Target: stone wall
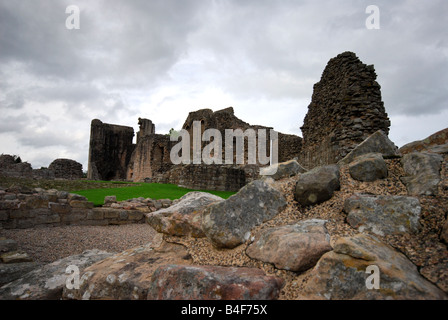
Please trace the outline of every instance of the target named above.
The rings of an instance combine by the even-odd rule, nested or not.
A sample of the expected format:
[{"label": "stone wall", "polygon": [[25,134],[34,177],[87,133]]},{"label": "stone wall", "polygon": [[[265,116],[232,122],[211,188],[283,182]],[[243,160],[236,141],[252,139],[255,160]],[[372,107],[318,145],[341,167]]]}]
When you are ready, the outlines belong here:
[{"label": "stone wall", "polygon": [[35,179],[48,179],[46,180],[59,179],[74,180],[83,178],[82,164],[70,159],[57,159],[52,162],[48,168],[32,169],[31,164],[24,162],[16,163],[13,155],[6,155],[4,154],[0,156],[0,175],[7,177]]},{"label": "stone wall", "polygon": [[167,172],[173,165],[170,159],[170,151],[173,144],[168,135],[151,134],[149,135],[140,137],[136,147],[133,152],[127,168],[127,180],[138,182],[144,181],[148,178],[151,178],[161,173]]},{"label": "stone wall", "polygon": [[298,136],[289,134],[278,133],[279,144],[278,153],[278,162],[280,163],[299,158],[301,152],[302,146],[302,138]]},{"label": "stone wall", "polygon": [[[230,129],[235,130],[240,128],[243,132],[249,129],[253,129],[255,131],[257,143],[257,151],[258,149],[258,138],[259,140],[258,130],[261,129],[266,130],[266,136],[263,142],[266,147],[266,154],[270,155],[270,137],[269,132],[274,128],[258,125],[252,125],[243,121],[235,116],[233,107],[231,107],[214,112],[210,109],[204,109],[193,112],[190,112],[182,128],[189,132],[191,139],[193,136],[193,124],[195,120],[201,122],[201,134],[208,129],[217,129],[221,134],[223,141],[223,151],[225,144],[225,130]],[[302,140],[299,136],[284,134],[278,132],[278,161],[281,162],[287,161],[299,156],[301,148]],[[245,159],[244,157],[245,164],[248,164],[248,143],[246,138],[245,140],[244,149]],[[193,144],[190,142],[191,153],[190,151],[191,159],[193,156]],[[202,148],[204,148],[209,142],[202,142]],[[225,155],[224,150],[222,157],[224,164]],[[234,159],[234,164],[236,164],[236,159]]]},{"label": "stone wall", "polygon": [[71,180],[81,179],[83,177],[82,164],[70,159],[56,159],[50,164],[48,169],[54,172],[54,176],[55,178]]},{"label": "stone wall", "polygon": [[246,176],[246,171],[241,167],[229,165],[198,165],[191,164],[187,165],[179,165],[175,166],[168,172],[156,178],[152,181],[157,182],[176,184],[190,189],[203,190],[232,191],[237,191],[247,183]]},{"label": "stone wall", "polygon": [[315,84],[311,103],[308,108],[308,112],[304,120],[304,124],[301,128],[303,135],[303,143],[299,162],[306,167],[311,168],[320,165],[336,163],[346,155],[357,145],[378,130],[389,133],[390,122],[384,107],[381,96],[380,86],[376,81],[377,76],[372,65],[368,66],[362,63],[354,53],[345,52],[330,60],[325,69],[319,82]]},{"label": "stone wall", "polygon": [[135,223],[144,223],[144,212],[139,210],[132,210],[118,209],[107,207],[94,207],[93,203],[88,201],[85,197],[67,192],[54,190],[26,191],[0,190],[0,228],[9,229],[22,229],[36,227],[47,227],[65,225],[111,225]]},{"label": "stone wall", "polygon": [[16,162],[14,157],[11,155],[2,154],[0,157],[0,175],[7,177],[11,177],[18,178],[22,177],[27,178],[32,178],[33,172],[32,168],[30,164],[26,162],[22,162],[18,163]]},{"label": "stone wall", "polygon": [[91,129],[89,149],[88,170],[87,178],[93,180],[125,180],[127,176],[127,167],[132,153],[135,147],[133,143],[134,131],[132,127],[122,126],[104,123],[97,119],[91,121]]},{"label": "stone wall", "polygon": [[54,171],[49,169],[50,168],[42,168],[38,169],[33,169],[32,174],[34,179],[40,180],[39,179],[51,180],[55,179],[55,175]]},{"label": "stone wall", "polygon": [[[182,141],[170,141],[170,135],[155,134],[155,126],[150,120],[139,118],[139,130],[137,134],[137,144],[129,148],[125,147],[132,142],[133,128],[106,124],[98,120],[92,120],[89,159],[89,165],[88,178],[96,180],[126,179],[134,182],[154,181],[184,185],[193,188],[216,190],[237,190],[257,177],[261,163],[253,164],[248,164],[248,142],[246,137],[244,144],[244,164],[237,164],[236,157],[236,143],[234,139],[233,161],[234,165],[210,165],[210,169],[206,164],[175,167],[170,158],[171,148]],[[201,138],[204,131],[208,129],[217,129],[221,134],[222,140],[222,159],[225,164],[225,129],[240,129],[244,132],[248,129],[253,129],[256,135],[257,151],[258,149],[259,129],[266,129],[266,137],[263,138],[267,157],[270,153],[270,128],[257,125],[250,125],[235,116],[233,108],[231,107],[214,112],[210,109],[206,109],[190,112],[182,128],[188,131],[190,135],[190,159],[193,160],[193,123],[198,120],[201,124]],[[299,157],[302,140],[299,136],[278,133],[278,161],[282,162]],[[206,141],[202,143],[202,149],[210,143]],[[125,178],[122,178],[123,167],[126,171]]]}]

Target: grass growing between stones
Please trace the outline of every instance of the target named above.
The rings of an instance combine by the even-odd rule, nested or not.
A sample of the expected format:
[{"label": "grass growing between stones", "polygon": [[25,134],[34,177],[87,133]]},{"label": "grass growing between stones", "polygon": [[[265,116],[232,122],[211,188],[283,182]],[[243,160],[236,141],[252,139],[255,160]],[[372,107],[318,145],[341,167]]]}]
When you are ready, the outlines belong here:
[{"label": "grass growing between stones", "polygon": [[105,196],[116,196],[117,201],[121,201],[141,197],[155,199],[169,199],[173,200],[181,197],[187,193],[193,191],[201,191],[210,193],[226,199],[236,192],[219,191],[194,190],[180,187],[176,185],[170,184],[144,183],[137,183],[131,186],[108,188],[104,188],[81,190],[71,190],[70,192],[85,196],[89,201],[93,202],[95,206],[103,205]]}]

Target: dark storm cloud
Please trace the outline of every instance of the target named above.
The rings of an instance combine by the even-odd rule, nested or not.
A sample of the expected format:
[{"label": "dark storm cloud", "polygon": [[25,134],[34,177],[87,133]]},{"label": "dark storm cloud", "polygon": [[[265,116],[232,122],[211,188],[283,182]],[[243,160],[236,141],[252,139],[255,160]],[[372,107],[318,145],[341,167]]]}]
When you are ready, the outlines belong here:
[{"label": "dark storm cloud", "polygon": [[154,84],[157,79],[164,76],[166,71],[176,62],[178,57],[185,49],[184,43],[187,34],[196,24],[197,1],[76,1],[81,11],[81,28],[77,30],[68,30],[65,26],[65,20],[68,16],[64,10],[73,1],[28,1],[24,0],[17,2],[4,0],[0,2],[0,45],[1,51],[0,60],[3,66],[14,62],[23,64],[26,72],[39,78],[56,82],[61,80],[96,84],[100,83],[106,86],[105,90],[118,86],[141,87]]},{"label": "dark storm cloud", "polygon": [[[445,24],[448,5],[446,0],[419,1],[415,0],[379,1],[355,0],[338,1],[284,0],[205,0],[82,0],[0,0],[0,133],[15,133],[18,143],[30,149],[51,147],[86,158],[90,119],[99,118],[106,122],[130,125],[142,114],[159,117],[155,127],[163,133],[184,120],[183,116],[194,109],[221,106],[221,98],[231,102],[238,115],[244,115],[246,121],[282,128],[294,128],[296,134],[300,134],[299,128],[312,94],[313,85],[318,81],[329,59],[344,51],[354,51],[364,63],[375,65],[386,108],[390,116],[407,116],[436,115],[447,110],[448,58],[448,37]],[[377,5],[381,13],[381,30],[366,30],[366,7],[371,4]],[[66,7],[73,4],[80,7],[80,30],[69,30],[65,27]],[[198,104],[191,97],[205,98]]]}]

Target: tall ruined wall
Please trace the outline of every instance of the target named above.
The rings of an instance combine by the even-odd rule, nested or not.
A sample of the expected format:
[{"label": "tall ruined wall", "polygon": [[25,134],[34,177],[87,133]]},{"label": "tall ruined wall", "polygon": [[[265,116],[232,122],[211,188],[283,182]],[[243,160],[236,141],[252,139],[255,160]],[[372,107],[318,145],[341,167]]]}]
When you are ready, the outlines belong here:
[{"label": "tall ruined wall", "polygon": [[139,118],[138,120],[139,128],[140,129],[137,133],[137,145],[141,139],[149,135],[154,134],[155,134],[155,126],[150,119]]},{"label": "tall ruined wall", "polygon": [[304,124],[301,128],[303,135],[303,144],[299,160],[303,166],[310,168],[320,165],[336,163],[370,135],[380,129],[388,135],[390,123],[382,101],[380,87],[376,80],[377,76],[372,65],[368,66],[362,63],[354,53],[345,52],[330,60],[325,69],[319,82],[315,84],[311,103],[308,108],[308,112],[304,120]]},{"label": "tall ruined wall", "polygon": [[135,147],[132,142],[133,142],[134,131],[132,127],[121,126],[104,123],[99,120],[95,119],[91,123],[91,129],[88,166],[88,179],[99,180],[121,180],[126,179],[127,169],[131,155]]},{"label": "tall ruined wall", "polygon": [[[258,129],[266,129],[266,135],[265,143],[266,149],[266,154],[269,156],[270,152],[269,133],[272,128],[258,125],[251,125],[238,118],[234,114],[234,109],[231,107],[214,112],[210,109],[204,109],[193,112],[190,112],[182,128],[189,132],[191,140],[193,137],[193,121],[201,121],[201,134],[207,129],[211,128],[216,129],[220,132],[223,139],[223,153],[222,155],[223,161],[225,156],[224,150],[225,142],[224,143],[226,129],[240,129],[244,132],[248,129],[252,129],[256,132],[257,146],[258,151]],[[287,161],[299,156],[301,148],[302,140],[299,136],[278,133],[278,161],[281,162]],[[247,164],[248,147],[247,138],[244,146],[245,150],[245,163]],[[190,143],[191,152],[190,154],[193,158],[193,143]],[[209,142],[203,142],[202,147],[206,146]],[[234,163],[236,163],[236,159],[234,159]]]},{"label": "tall ruined wall", "polygon": [[127,170],[127,179],[137,182],[144,181],[148,178],[152,178],[159,173],[167,172],[173,165],[170,159],[170,151],[173,144],[170,140],[169,135],[151,134],[140,137],[136,147],[132,154]]},{"label": "tall ruined wall", "polygon": [[300,155],[302,147],[302,138],[296,135],[288,134],[278,133],[278,141],[279,139],[278,146],[279,144],[278,153],[278,161],[279,163],[288,161],[296,158],[298,159]]},{"label": "tall ruined wall", "polygon": [[[223,165],[182,165],[174,166],[171,161],[170,154],[172,147],[182,141],[170,141],[169,135],[155,134],[155,127],[150,120],[139,118],[140,130],[137,134],[137,144],[130,159],[127,169],[127,179],[134,181],[152,181],[185,185],[191,188],[197,188],[215,190],[237,190],[258,175],[258,165],[248,165],[248,144],[245,140],[245,165],[236,165],[235,151],[236,143],[234,143],[234,159],[232,167],[224,165],[225,155],[225,129],[240,129],[244,132],[248,129],[253,129],[258,140],[258,129],[266,129],[267,137],[265,138],[266,154],[270,153],[269,134],[271,128],[267,127],[248,124],[235,116],[233,108],[231,107],[214,112],[210,109],[204,109],[189,113],[187,118],[182,128],[188,131],[190,135],[190,159],[193,160],[193,123],[198,120],[201,124],[201,136],[206,129],[217,129],[221,134],[222,140],[222,153]],[[301,147],[301,137],[279,133],[279,162],[286,161],[298,157]],[[202,143],[202,149],[211,142],[206,141]]]}]

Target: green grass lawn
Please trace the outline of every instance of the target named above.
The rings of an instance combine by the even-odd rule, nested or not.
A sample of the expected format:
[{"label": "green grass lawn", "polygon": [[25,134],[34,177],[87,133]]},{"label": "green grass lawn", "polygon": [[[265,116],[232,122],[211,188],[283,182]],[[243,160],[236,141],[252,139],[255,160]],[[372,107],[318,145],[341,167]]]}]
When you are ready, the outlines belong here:
[{"label": "green grass lawn", "polygon": [[117,196],[117,201],[121,201],[141,197],[155,199],[169,199],[173,200],[181,197],[187,193],[193,191],[204,191],[221,197],[225,199],[236,193],[235,192],[221,191],[215,191],[195,190],[183,188],[176,185],[168,184],[146,183],[136,183],[135,185],[123,187],[106,188],[79,190],[71,190],[70,192],[85,196],[89,201],[93,202],[95,206],[103,205],[105,196]]}]

